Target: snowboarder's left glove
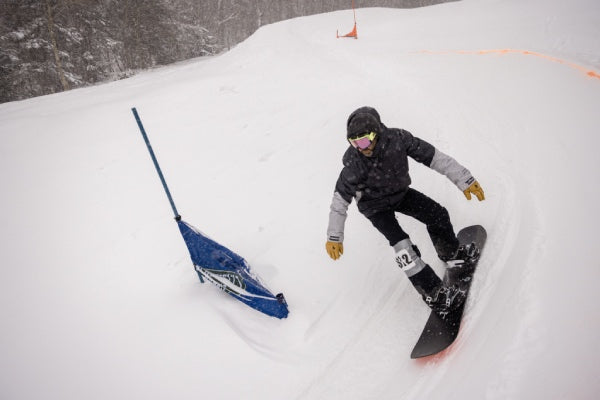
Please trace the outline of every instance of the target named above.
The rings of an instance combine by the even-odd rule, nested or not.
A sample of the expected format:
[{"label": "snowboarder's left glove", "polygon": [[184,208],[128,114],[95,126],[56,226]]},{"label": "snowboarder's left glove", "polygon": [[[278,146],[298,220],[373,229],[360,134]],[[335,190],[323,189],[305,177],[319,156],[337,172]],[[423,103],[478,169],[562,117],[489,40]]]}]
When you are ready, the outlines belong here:
[{"label": "snowboarder's left glove", "polygon": [[481,201],[485,200],[484,192],[483,190],[477,181],[473,182],[468,188],[463,191],[465,195],[468,200],[471,200],[472,194],[476,196],[479,201]]},{"label": "snowboarder's left glove", "polygon": [[336,260],[340,258],[343,253],[343,244],[344,243],[327,241],[326,245],[326,249],[329,256],[334,260]]}]

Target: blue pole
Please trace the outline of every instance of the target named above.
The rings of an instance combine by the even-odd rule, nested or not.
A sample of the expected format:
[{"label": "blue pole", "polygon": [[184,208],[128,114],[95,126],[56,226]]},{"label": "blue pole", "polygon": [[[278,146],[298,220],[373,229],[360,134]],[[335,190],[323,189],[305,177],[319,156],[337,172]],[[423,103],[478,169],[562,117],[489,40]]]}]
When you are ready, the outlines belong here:
[{"label": "blue pole", "polygon": [[135,107],[132,110],[137,123],[145,142],[150,154],[155,167],[162,183],[164,189],[169,200],[170,204],[175,216],[175,221],[180,221],[181,217],[178,212],[175,205],[165,180],[148,138],[139,116]]}]

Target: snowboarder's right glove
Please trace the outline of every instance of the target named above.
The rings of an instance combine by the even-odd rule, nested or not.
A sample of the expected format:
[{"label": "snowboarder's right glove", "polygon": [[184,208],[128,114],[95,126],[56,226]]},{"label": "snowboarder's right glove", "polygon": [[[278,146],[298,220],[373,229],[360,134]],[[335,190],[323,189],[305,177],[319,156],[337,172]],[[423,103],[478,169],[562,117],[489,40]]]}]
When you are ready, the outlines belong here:
[{"label": "snowboarder's right glove", "polygon": [[465,197],[469,200],[471,200],[471,194],[475,195],[479,201],[481,201],[485,200],[485,198],[483,190],[477,181],[473,182],[468,188],[464,190]]},{"label": "snowboarder's right glove", "polygon": [[334,260],[336,260],[340,258],[343,253],[343,244],[344,243],[327,241],[326,245],[326,249],[329,256]]}]

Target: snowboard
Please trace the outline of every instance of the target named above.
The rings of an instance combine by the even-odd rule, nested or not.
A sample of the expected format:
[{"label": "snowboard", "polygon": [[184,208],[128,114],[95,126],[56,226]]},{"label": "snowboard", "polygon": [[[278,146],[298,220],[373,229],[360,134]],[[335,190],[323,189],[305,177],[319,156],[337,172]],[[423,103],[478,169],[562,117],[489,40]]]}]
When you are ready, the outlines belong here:
[{"label": "snowboard", "polygon": [[448,314],[443,318],[435,312],[432,311],[418,340],[411,354],[411,358],[415,359],[437,354],[451,345],[457,337],[475,270],[480,259],[487,236],[485,229],[479,225],[473,225],[463,229],[458,233],[457,238],[461,244],[475,243],[480,250],[480,256],[476,263],[467,270],[462,270],[459,268],[447,268],[443,280],[445,284],[458,284],[462,289],[466,291],[466,298],[462,305]]}]

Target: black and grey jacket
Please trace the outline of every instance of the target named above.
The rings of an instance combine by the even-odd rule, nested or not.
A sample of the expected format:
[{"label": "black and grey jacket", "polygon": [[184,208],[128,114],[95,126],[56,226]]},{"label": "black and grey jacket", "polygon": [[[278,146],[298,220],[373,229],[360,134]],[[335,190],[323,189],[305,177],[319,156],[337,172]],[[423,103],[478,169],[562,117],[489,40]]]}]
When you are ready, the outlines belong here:
[{"label": "black and grey jacket", "polygon": [[330,209],[329,223],[327,232],[329,241],[343,242],[344,236],[344,227],[348,208],[353,198],[356,198],[359,211],[367,217],[379,212],[393,209],[402,199],[411,184],[409,172],[408,156],[436,171],[446,176],[461,190],[467,189],[474,181],[472,174],[464,167],[451,157],[443,153],[427,142],[414,136],[406,130],[386,128],[382,123],[382,131],[378,136],[377,142],[372,157],[366,157],[350,145],[343,157],[343,168],[336,183],[335,190]]}]

